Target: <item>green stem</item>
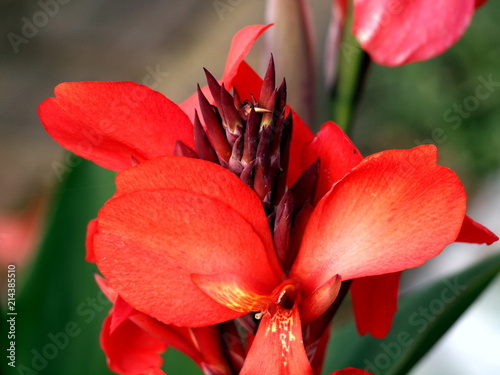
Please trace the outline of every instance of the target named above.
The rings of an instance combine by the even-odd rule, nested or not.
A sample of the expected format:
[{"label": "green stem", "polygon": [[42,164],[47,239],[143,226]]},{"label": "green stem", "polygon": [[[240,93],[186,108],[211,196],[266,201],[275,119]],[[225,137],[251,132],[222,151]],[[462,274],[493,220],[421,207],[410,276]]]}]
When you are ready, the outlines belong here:
[{"label": "green stem", "polygon": [[347,20],[344,30],[344,37],[339,49],[339,63],[337,81],[330,95],[330,105],[332,118],[348,135],[351,130],[354,110],[357,104],[366,75],[370,61],[369,57],[360,47],[352,33],[352,15]]}]

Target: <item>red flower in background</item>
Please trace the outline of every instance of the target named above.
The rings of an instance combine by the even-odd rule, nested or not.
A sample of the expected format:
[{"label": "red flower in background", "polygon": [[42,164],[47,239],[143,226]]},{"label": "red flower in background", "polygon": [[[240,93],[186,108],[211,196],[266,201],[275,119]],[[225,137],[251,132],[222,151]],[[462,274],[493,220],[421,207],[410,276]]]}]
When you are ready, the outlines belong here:
[{"label": "red flower in background", "polygon": [[[247,316],[249,350],[229,347],[232,368],[242,368],[242,373],[319,373],[331,314],[330,308],[337,294],[340,281],[379,277],[419,265],[440,252],[448,244],[462,237],[471,242],[493,242],[497,236],[465,216],[465,192],[454,172],[436,165],[437,153],[433,146],[384,152],[364,158],[337,126],[329,121],[315,138],[299,117],[284,106],[284,87],[274,90],[273,68],[268,70],[264,83],[243,60],[254,41],[267,26],[246,27],[234,38],[221,86],[208,74],[209,86],[199,91],[199,107],[194,96],[179,107],[157,92],[131,82],[59,84],[55,96],[41,104],[39,114],[48,132],[66,148],[105,167],[118,170],[116,194],[109,200],[89,227],[88,260],[94,260],[110,285],[109,297],[116,302],[103,331],[103,346],[109,358],[123,374],[136,374],[159,368],[157,353],[170,344],[189,354],[207,373],[231,374],[231,369],[220,362],[220,352],[207,359],[198,345],[215,340],[211,326]],[[122,339],[133,337],[150,338],[150,346],[129,347],[125,355],[137,354],[137,359],[123,360]],[[360,320],[371,327],[386,326],[393,314],[378,315],[375,321],[362,312]],[[391,279],[378,284],[397,292],[397,280]],[[203,115],[205,131],[193,111],[196,106]],[[260,320],[258,327],[246,314],[253,312]],[[214,111],[202,92],[214,101],[219,111]],[[377,310],[381,301],[367,300]],[[367,295],[365,286],[354,300]],[[233,98],[226,90],[231,88],[238,89]],[[391,293],[393,307],[398,294]]]},{"label": "red flower in background", "polygon": [[[396,66],[432,58],[444,52],[459,40],[469,25],[477,8],[484,4],[487,0],[420,0],[416,1],[408,0],[354,0],[354,17],[353,32],[362,47],[376,63],[389,66]],[[343,16],[334,15],[332,22],[343,24],[347,10],[347,0],[334,0],[335,9]],[[336,28],[333,24],[331,28]]]}]

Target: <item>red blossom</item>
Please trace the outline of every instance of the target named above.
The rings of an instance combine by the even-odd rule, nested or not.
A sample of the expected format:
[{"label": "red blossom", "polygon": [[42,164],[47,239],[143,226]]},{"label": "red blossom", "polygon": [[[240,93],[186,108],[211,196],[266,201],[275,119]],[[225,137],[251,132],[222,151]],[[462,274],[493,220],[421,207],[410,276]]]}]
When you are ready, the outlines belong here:
[{"label": "red blossom", "polygon": [[[284,107],[284,85],[275,91],[271,68],[263,82],[243,60],[251,45],[268,26],[255,26],[243,29],[234,38],[221,86],[208,75],[209,86],[201,89],[197,103],[191,98],[179,107],[150,89],[131,83],[66,83],[56,89],[56,96],[41,104],[39,114],[49,133],[65,147],[108,168],[119,170],[116,192],[89,226],[87,259],[94,260],[114,292],[119,295],[103,330],[103,345],[110,361],[120,367],[122,372],[158,368],[157,353],[166,345],[180,346],[209,374],[231,374],[229,367],[216,367],[223,347],[230,353],[232,369],[241,373],[308,374],[320,371],[325,341],[321,339],[331,319],[331,308],[343,281],[380,277],[391,279],[379,285],[394,287],[397,277],[387,276],[419,265],[440,253],[443,248],[459,238],[478,241],[498,239],[492,233],[465,216],[465,192],[455,173],[437,164],[437,150],[433,145],[422,146],[409,150],[390,150],[363,158],[347,136],[333,122],[326,123],[316,137],[293,111]],[[215,343],[215,354],[207,359],[196,344],[192,337],[216,339],[204,330],[235,319],[248,329],[248,353],[224,341]],[[125,338],[131,335],[146,338],[151,345],[128,348],[128,353],[136,352],[145,361],[120,362],[116,336]],[[362,326],[382,324],[385,332],[392,309],[370,321],[361,313]],[[321,352],[311,367],[310,356],[321,340]],[[338,374],[363,374],[362,370],[346,369]],[[358,298],[368,291],[358,283]],[[204,128],[193,110],[201,111]],[[226,89],[236,88],[233,101]],[[286,180],[290,190],[281,189],[281,182]],[[257,131],[258,137],[240,134]],[[195,158],[204,153],[209,161]],[[294,131],[287,137],[292,122]],[[244,174],[250,168],[252,178]],[[390,292],[395,304],[396,293]]]},{"label": "red blossom", "polygon": [[[459,40],[469,25],[477,8],[484,4],[487,0],[421,0],[417,1],[407,0],[353,0],[354,16],[353,32],[362,47],[376,63],[389,66],[396,66],[432,58],[444,52]],[[334,0],[334,6],[339,14],[333,14],[331,29],[336,30],[339,23],[343,25],[347,11],[346,0]],[[330,40],[335,44],[335,39]]]}]

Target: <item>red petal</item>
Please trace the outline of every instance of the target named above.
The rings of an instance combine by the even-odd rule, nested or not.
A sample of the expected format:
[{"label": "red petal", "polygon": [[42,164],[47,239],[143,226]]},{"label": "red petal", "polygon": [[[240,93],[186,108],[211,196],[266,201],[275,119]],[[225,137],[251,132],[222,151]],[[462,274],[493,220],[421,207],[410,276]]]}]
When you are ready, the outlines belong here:
[{"label": "red petal", "polygon": [[[242,101],[247,100],[252,100],[252,94],[254,98],[258,100],[260,93],[263,81],[261,77],[243,60],[238,69],[237,73],[231,81],[232,87],[235,87]],[[227,84],[224,80],[225,87],[227,88]]]},{"label": "red petal", "polygon": [[137,311],[129,305],[119,296],[115,299],[114,304],[112,315],[112,319],[110,327],[110,333],[112,334],[115,329],[119,326],[126,320],[130,318],[134,313],[137,313]]},{"label": "red petal", "polygon": [[175,104],[161,94],[144,86],[130,82],[81,82],[60,84],[55,89],[56,98],[48,98],[39,106],[39,116],[44,126],[51,136],[64,147],[80,156],[93,161],[103,167],[115,170],[121,170],[132,166],[132,157],[139,162],[158,156],[172,154],[177,140],[181,141],[189,147],[194,148],[193,127],[185,113]]},{"label": "red petal", "polygon": [[351,292],[357,328],[360,335],[368,333],[377,338],[384,338],[390,330],[393,318],[397,310],[399,283],[401,272],[387,274],[360,278],[354,280],[350,288]]},{"label": "red petal", "polygon": [[[150,333],[164,342],[182,352],[192,358],[195,362],[200,363],[202,362],[201,354],[198,349],[194,347],[192,330],[198,330],[189,328],[177,327],[163,324],[147,315],[134,310],[134,314],[127,314],[130,321],[134,323],[145,331]],[[105,279],[98,275],[95,276],[96,281],[101,290],[111,302],[115,303],[120,299],[122,304],[127,304],[114,290]],[[121,320],[120,324],[128,319],[120,319],[115,316],[117,314],[115,305],[111,311],[110,316],[111,322],[105,332],[101,333],[108,335],[114,330],[112,326],[117,320]],[[199,330],[208,330],[214,327],[204,327]]]},{"label": "red petal", "polygon": [[456,239],[465,214],[465,193],[462,185],[455,174],[449,169],[436,165],[437,151],[434,146],[427,145],[408,150],[395,150],[378,153],[365,159],[338,183],[323,198],[315,208],[308,223],[297,259],[290,275],[299,277],[308,293],[336,274],[340,275],[342,280],[395,272],[418,266],[430,258],[439,254],[444,247]]},{"label": "red petal", "polygon": [[490,245],[495,242],[499,239],[496,235],[487,228],[471,219],[469,216],[465,216],[463,222],[462,227],[458,236],[455,241],[458,242],[462,242],[480,244],[486,243],[486,244]]},{"label": "red petal", "polygon": [[[245,95],[248,89],[253,90],[247,94],[252,93],[257,97],[259,93],[262,80],[243,60],[249,52],[254,43],[266,29],[272,25],[254,25],[248,26],[239,31],[233,38],[221,82],[222,81],[229,92],[236,84],[238,90],[243,87],[247,88],[242,93],[242,100],[251,98]],[[194,110],[199,108],[198,99],[198,95],[195,93],[183,102],[180,106],[193,122],[194,119]],[[212,96],[207,85],[201,89],[210,102],[212,101]],[[252,88],[248,87],[249,83]]]},{"label": "red petal", "polygon": [[354,4],[354,23],[353,30],[363,49],[369,53],[374,61],[382,65],[395,66],[431,58],[443,52],[456,42],[463,34],[470,22],[475,9],[475,0],[422,0],[418,1],[406,0],[395,1],[391,0],[356,0]]},{"label": "red petal", "polygon": [[365,370],[353,368],[345,368],[347,369],[339,370],[338,370],[332,373],[331,375],[375,375]]},{"label": "red petal", "polygon": [[263,292],[270,292],[277,282],[273,277],[273,272],[266,261],[266,251],[260,239],[246,220],[235,211],[218,201],[199,194],[177,190],[157,190],[131,193],[108,201],[99,214],[98,230],[95,239],[95,253],[99,269],[117,292],[133,307],[163,322],[183,326],[205,326],[232,319],[241,315],[217,303],[195,286],[191,279],[191,274],[215,274],[229,272],[239,273],[246,283]]},{"label": "red petal", "polygon": [[[194,341],[193,343],[193,331],[197,330],[197,328],[192,328],[178,327],[171,325],[167,325],[160,322],[143,313],[138,312],[130,317],[130,320],[145,331],[150,333],[172,347],[180,351],[190,357],[198,364],[202,363],[202,354],[200,353],[200,349]],[[214,326],[201,328],[199,329],[212,329]]]},{"label": "red petal", "polygon": [[86,239],[86,253],[85,260],[92,263],[95,263],[94,247],[93,243],[94,235],[96,230],[97,224],[97,219],[94,219],[90,220],[87,226]]},{"label": "red petal", "polygon": [[307,357],[302,340],[302,334],[300,318],[297,305],[288,311],[277,304],[276,314],[272,317],[268,312],[264,314],[255,338],[251,346],[240,375],[268,374],[279,375],[301,374],[302,375],[312,375],[312,370]]},{"label": "red petal", "polygon": [[323,314],[331,305],[336,298],[339,292],[341,284],[341,278],[335,275],[315,290],[300,303],[300,313],[303,323],[306,324],[313,321]]},{"label": "red petal", "polygon": [[[211,275],[229,273],[237,273],[248,286],[265,294],[270,293],[280,280],[267,261],[267,255],[270,251],[250,222],[266,221],[261,204],[248,205],[248,219],[237,209],[228,205],[225,196],[234,196],[237,192],[241,207],[256,199],[254,192],[226,170],[216,165],[216,172],[205,180],[196,175],[210,163],[202,162],[198,168],[185,169],[183,177],[192,184],[186,190],[179,188],[165,189],[161,186],[157,189],[137,191],[117,196],[108,201],[99,213],[98,229],[95,238],[95,253],[99,269],[117,292],[133,307],[163,322],[183,326],[202,326],[214,324],[242,315],[225,307],[211,299],[191,281],[191,274]],[[132,169],[145,172],[146,180],[153,179],[158,170],[152,167],[147,174],[147,168],[158,165],[156,159]],[[194,159],[176,158],[190,161]],[[209,191],[218,187],[219,191]]]},{"label": "red petal", "polygon": [[99,274],[95,274],[94,277],[96,282],[101,290],[108,299],[114,304],[117,298],[118,298],[118,294],[116,292],[109,284],[106,279],[105,279],[101,276]]},{"label": "red petal", "polygon": [[237,176],[216,164],[205,161],[181,157],[165,157],[152,160],[120,173],[116,178],[117,192],[114,197],[136,191],[145,190],[176,189],[189,191],[203,195],[222,202],[240,214],[252,227],[259,236],[268,254],[268,259],[276,276],[281,277],[283,272],[276,255],[270,230],[261,202],[253,190],[241,182]]},{"label": "red petal", "polygon": [[[106,354],[109,368],[113,371],[125,375],[142,375],[150,373],[156,374],[150,371],[159,371],[159,367],[163,365],[163,358],[158,354],[165,351],[167,346],[164,342],[153,335],[142,329],[129,320],[124,321],[113,333],[110,333],[111,315],[105,319],[101,335],[101,344],[103,349]],[[161,374],[162,372],[155,372]]]},{"label": "red petal", "polygon": [[252,25],[244,28],[234,35],[228,55],[222,79],[226,86],[226,90],[232,88],[231,83],[233,79],[236,75],[239,67],[255,42],[263,32],[272,25]]},{"label": "red petal", "polygon": [[349,172],[354,167],[360,163],[363,158],[358,150],[346,134],[334,123],[330,121],[324,124],[320,131],[311,143],[305,146],[303,153],[303,168],[309,166],[320,157],[320,176],[316,196],[316,202],[324,196],[332,186]]},{"label": "red petal", "polygon": [[287,177],[287,185],[292,186],[300,176],[315,160],[308,164],[303,161],[304,153],[304,147],[314,139],[314,135],[301,118],[292,110],[293,120],[293,127],[290,154],[290,159]]}]

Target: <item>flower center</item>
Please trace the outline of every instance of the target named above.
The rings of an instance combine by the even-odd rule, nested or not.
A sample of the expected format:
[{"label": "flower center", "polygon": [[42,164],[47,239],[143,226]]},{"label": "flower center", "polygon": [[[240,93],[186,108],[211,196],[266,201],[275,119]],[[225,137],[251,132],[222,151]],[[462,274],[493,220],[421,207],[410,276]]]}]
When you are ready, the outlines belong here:
[{"label": "flower center", "polygon": [[[271,58],[260,92],[258,100],[252,95],[243,102],[235,88],[232,95],[205,69],[209,89],[215,105],[211,104],[202,90],[198,89],[199,106],[204,125],[203,127],[196,112],[194,123],[195,150],[191,149],[178,140],[175,151],[176,155],[203,159],[220,165],[238,176],[243,182],[254,190],[262,203],[273,235],[276,254],[286,274],[289,270],[298,250],[292,243],[289,247],[290,234],[296,218],[303,208],[309,208],[315,193],[319,170],[318,161],[308,168],[290,189],[286,185],[293,126],[292,111],[286,109],[286,80],[276,89],[274,62]],[[285,301],[290,299],[287,292],[284,297]]]},{"label": "flower center", "polygon": [[255,319],[260,319],[264,314],[269,313],[272,319],[278,311],[282,309],[287,310],[291,310],[295,304],[299,304],[301,302],[302,298],[300,287],[300,283],[298,281],[291,279],[287,279],[277,286],[271,294],[271,297],[269,303],[265,309],[255,315]]},{"label": "flower center", "polygon": [[286,117],[286,85],[285,80],[276,90],[274,65],[271,59],[261,90],[258,101],[253,96],[243,102],[235,89],[231,95],[209,72],[205,71],[208,84],[215,106],[211,105],[202,90],[198,90],[200,110],[204,123],[203,127],[196,112],[194,124],[196,150],[191,150],[179,142],[176,147],[176,155],[196,157],[217,163],[239,176],[241,180],[255,191],[261,200],[267,215],[273,214],[285,192],[292,127],[292,116],[290,112]]},{"label": "flower center", "polygon": [[293,285],[289,285],[284,289],[283,289],[277,301],[277,304],[281,306],[283,308],[288,310],[292,308],[294,305],[299,294],[298,289]]}]

